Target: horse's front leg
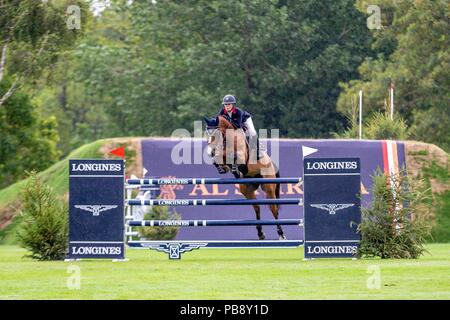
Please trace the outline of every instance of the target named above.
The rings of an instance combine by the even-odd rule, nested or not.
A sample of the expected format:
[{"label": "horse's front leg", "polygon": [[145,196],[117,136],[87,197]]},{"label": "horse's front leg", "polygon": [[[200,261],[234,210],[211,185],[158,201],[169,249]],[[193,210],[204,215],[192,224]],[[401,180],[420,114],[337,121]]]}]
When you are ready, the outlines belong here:
[{"label": "horse's front leg", "polygon": [[[266,192],[266,198],[269,199],[278,199],[276,189],[276,185],[268,184],[264,187],[264,191]],[[275,220],[278,220],[279,214],[279,205],[277,204],[272,204],[271,206],[270,204],[270,209]],[[283,229],[281,225],[277,224],[277,231],[279,238],[279,240],[286,240]]]}]

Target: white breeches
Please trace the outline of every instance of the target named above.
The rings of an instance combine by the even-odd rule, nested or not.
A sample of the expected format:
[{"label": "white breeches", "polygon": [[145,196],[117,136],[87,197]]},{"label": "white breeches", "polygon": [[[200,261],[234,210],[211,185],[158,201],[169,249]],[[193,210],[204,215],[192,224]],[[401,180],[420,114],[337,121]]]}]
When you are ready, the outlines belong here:
[{"label": "white breeches", "polygon": [[251,136],[256,136],[257,134],[251,117],[249,117],[243,124],[247,130],[248,134]]}]

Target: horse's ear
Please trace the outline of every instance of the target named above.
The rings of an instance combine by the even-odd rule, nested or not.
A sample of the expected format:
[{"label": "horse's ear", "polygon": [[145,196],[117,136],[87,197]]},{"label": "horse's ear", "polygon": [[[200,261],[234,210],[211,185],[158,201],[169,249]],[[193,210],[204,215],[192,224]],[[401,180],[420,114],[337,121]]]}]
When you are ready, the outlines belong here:
[{"label": "horse's ear", "polygon": [[204,121],[205,121],[207,127],[217,127],[218,125],[218,120],[217,118],[213,118],[209,119],[206,117],[204,117]]}]

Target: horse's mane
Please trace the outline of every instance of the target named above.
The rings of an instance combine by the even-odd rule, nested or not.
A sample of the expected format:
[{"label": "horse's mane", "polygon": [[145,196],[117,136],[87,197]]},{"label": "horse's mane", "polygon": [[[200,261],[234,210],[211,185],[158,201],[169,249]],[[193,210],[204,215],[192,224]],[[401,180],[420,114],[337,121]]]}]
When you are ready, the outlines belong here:
[{"label": "horse's mane", "polygon": [[220,115],[219,117],[218,115],[219,123],[219,128],[226,129],[236,129],[236,127],[224,116]]}]

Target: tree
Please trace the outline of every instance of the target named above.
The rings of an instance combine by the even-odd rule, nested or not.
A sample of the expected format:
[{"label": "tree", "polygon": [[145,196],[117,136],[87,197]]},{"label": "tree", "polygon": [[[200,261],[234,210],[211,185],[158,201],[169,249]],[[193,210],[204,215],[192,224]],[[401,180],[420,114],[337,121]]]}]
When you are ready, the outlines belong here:
[{"label": "tree", "polygon": [[357,229],[361,234],[361,242],[358,252],[359,256],[390,258],[411,258],[416,259],[426,251],[424,245],[431,232],[429,196],[430,190],[426,188],[424,182],[409,176],[403,171],[397,174],[385,174],[378,169],[372,177],[373,183],[372,189],[373,199],[369,207],[362,209],[362,220]]},{"label": "tree", "polygon": [[[398,1],[394,6],[391,1],[384,0],[377,3],[381,8],[383,29],[373,31],[375,40],[373,49],[379,54],[375,57],[368,57],[359,68],[360,80],[352,80],[342,85],[343,91],[339,98],[338,105],[338,110],[345,114],[349,112],[351,99],[361,88],[364,92],[364,113],[368,114],[386,109],[389,105],[388,100],[388,88],[392,83],[395,87],[395,109],[406,121],[411,128],[412,137],[422,141],[438,144],[446,150],[450,150],[450,136],[447,131],[450,126],[450,116],[448,102],[450,83],[448,72],[450,68],[450,59],[448,30],[450,29],[450,23],[448,1]],[[359,1],[359,6],[363,12],[367,7],[367,1]]]},{"label": "tree", "polygon": [[18,241],[22,247],[26,248],[29,252],[28,256],[34,259],[43,260],[61,260],[65,257],[68,244],[68,209],[65,203],[57,198],[54,192],[49,186],[45,185],[34,171],[29,175],[29,180],[22,193],[22,198],[23,208],[21,212],[23,219],[17,234]]},{"label": "tree", "polygon": [[[362,13],[355,9],[351,0],[322,2],[314,1],[265,1],[261,0],[241,1],[198,0],[193,2],[173,1],[134,1],[131,5],[119,0],[99,21],[100,26],[111,26],[96,41],[86,41],[78,49],[83,62],[79,72],[84,82],[98,93],[94,95],[99,103],[109,102],[105,111],[118,130],[117,134],[138,135],[170,134],[176,128],[192,128],[193,121],[217,112],[222,97],[229,93],[236,94],[240,105],[254,114],[256,126],[260,128],[280,128],[284,136],[309,136],[322,137],[341,128],[346,121],[336,110],[336,102],[340,89],[337,83],[357,77],[357,67],[368,53],[371,39]],[[110,21],[120,21],[113,27]],[[122,28],[128,20],[129,28]]]},{"label": "tree", "polygon": [[[40,171],[45,169],[58,159],[59,153],[56,146],[59,138],[56,129],[56,119],[52,116],[45,118],[39,118],[35,107],[31,102],[30,97],[20,89],[16,89],[15,94],[5,101],[0,111],[0,188],[4,187],[17,180],[25,176],[25,170],[33,170]],[[6,78],[0,84],[0,95],[3,95],[11,86],[12,80]]]},{"label": "tree", "polygon": [[62,49],[70,47],[81,31],[74,29],[68,29],[66,22],[66,11],[69,5],[77,5],[82,13],[86,13],[87,6],[85,2],[78,0],[40,1],[33,0],[9,0],[0,2],[0,46],[1,50],[0,67],[0,82],[4,81],[6,73],[13,80],[8,88],[0,98],[0,107],[21,87],[40,76],[44,69],[54,62]]}]

